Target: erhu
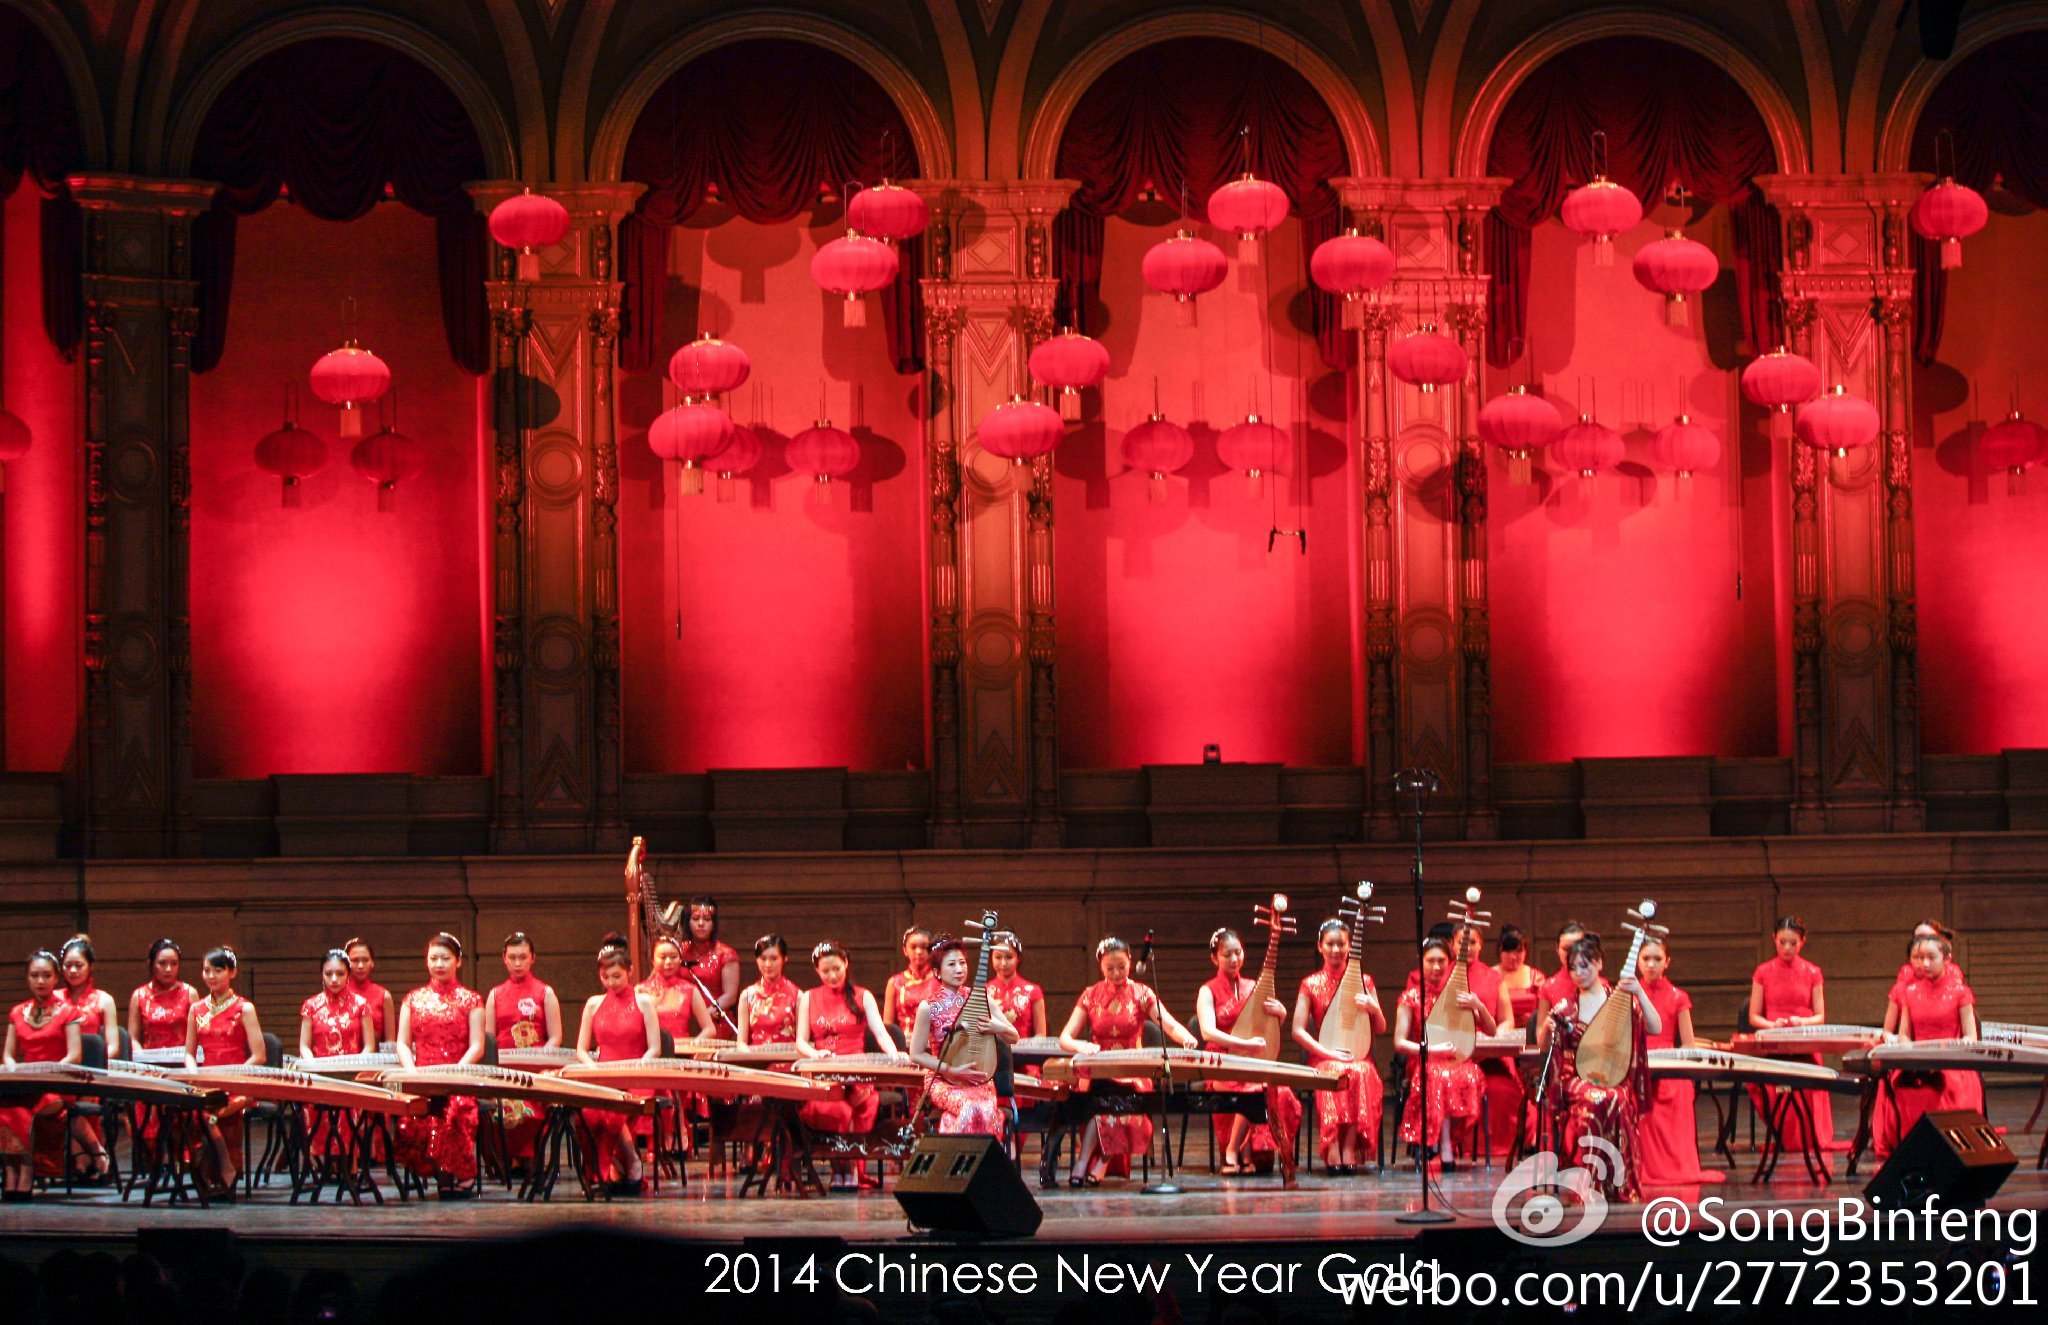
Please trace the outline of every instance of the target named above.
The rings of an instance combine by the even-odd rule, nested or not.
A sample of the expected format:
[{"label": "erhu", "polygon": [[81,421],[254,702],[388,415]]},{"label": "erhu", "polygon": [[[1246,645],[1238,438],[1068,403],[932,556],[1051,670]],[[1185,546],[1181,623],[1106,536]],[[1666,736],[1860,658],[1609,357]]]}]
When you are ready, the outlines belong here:
[{"label": "erhu", "polygon": [[1363,881],[1356,885],[1355,896],[1340,899],[1337,918],[1347,925],[1350,939],[1349,955],[1344,973],[1317,1030],[1317,1039],[1325,1048],[1349,1050],[1354,1062],[1364,1062],[1370,1054],[1373,1031],[1370,1017],[1357,1006],[1356,998],[1363,990],[1362,950],[1364,929],[1368,923],[1383,924],[1386,919],[1386,906],[1369,904],[1375,888],[1371,882]]},{"label": "erhu", "polygon": [[1264,1006],[1267,1000],[1276,998],[1277,955],[1281,936],[1296,933],[1296,920],[1288,914],[1289,900],[1285,894],[1274,893],[1269,906],[1255,906],[1255,925],[1265,925],[1269,932],[1263,963],[1253,989],[1228,1030],[1229,1034],[1240,1039],[1263,1038],[1263,1047],[1246,1055],[1276,1061],[1281,1051],[1281,1018],[1272,1015]]},{"label": "erhu", "polygon": [[1635,978],[1640,952],[1646,940],[1668,937],[1668,927],[1649,923],[1659,910],[1654,900],[1645,899],[1627,913],[1634,923],[1624,922],[1623,927],[1635,933],[1616,986],[1595,1013],[1582,1036],[1574,1062],[1579,1076],[1600,1086],[1615,1087],[1628,1078],[1634,1062],[1635,997],[1632,992],[1618,987],[1621,982]]},{"label": "erhu", "polygon": [[[1460,1061],[1470,1059],[1476,1045],[1477,1031],[1473,1012],[1458,1005],[1460,998],[1469,989],[1469,961],[1458,960],[1455,952],[1445,988],[1437,998],[1425,1021],[1425,1031],[1431,1053],[1448,1053]],[[1474,909],[1482,896],[1480,889],[1474,886],[1466,889],[1463,901],[1450,902],[1447,918],[1460,928],[1484,929],[1490,923],[1492,912]]]}]

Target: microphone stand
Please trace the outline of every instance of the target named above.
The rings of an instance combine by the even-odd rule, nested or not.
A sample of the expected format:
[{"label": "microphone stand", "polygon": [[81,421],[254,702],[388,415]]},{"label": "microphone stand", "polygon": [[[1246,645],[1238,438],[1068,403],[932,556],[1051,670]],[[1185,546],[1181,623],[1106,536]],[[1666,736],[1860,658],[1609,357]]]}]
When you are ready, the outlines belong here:
[{"label": "microphone stand", "polygon": [[[1427,1158],[1437,1144],[1437,1134],[1430,1127],[1429,1104],[1429,1038],[1424,1001],[1427,991],[1425,982],[1418,984],[1417,1088],[1420,1093],[1418,1110],[1421,1121],[1421,1146],[1416,1165],[1421,1201],[1419,1208],[1395,1216],[1396,1223],[1427,1224],[1450,1222],[1453,1217],[1447,1212],[1431,1208]],[[1414,853],[1410,871],[1415,913],[1415,936],[1418,973],[1423,969],[1423,946],[1427,932],[1424,892],[1424,825],[1427,800],[1441,785],[1437,774],[1428,769],[1412,768],[1395,773],[1392,784],[1396,796],[1406,793],[1414,795]]]},{"label": "microphone stand", "polygon": [[736,1023],[707,985],[694,969],[695,963],[685,960],[681,968],[694,984],[704,999],[707,1006],[732,1034],[733,1039],[736,1044],[741,1040]]},{"label": "microphone stand", "polygon": [[1152,1023],[1158,1030],[1162,1048],[1160,1089],[1156,1092],[1158,1107],[1157,1130],[1162,1142],[1163,1160],[1163,1180],[1147,1184],[1141,1191],[1146,1195],[1178,1195],[1183,1190],[1174,1180],[1173,1144],[1169,1128],[1166,1095],[1172,1088],[1171,1063],[1163,1023],[1163,1003],[1159,994],[1152,943],[1149,934],[1143,945],[1143,958],[1136,966],[1143,970],[1154,994],[1154,1003]]}]

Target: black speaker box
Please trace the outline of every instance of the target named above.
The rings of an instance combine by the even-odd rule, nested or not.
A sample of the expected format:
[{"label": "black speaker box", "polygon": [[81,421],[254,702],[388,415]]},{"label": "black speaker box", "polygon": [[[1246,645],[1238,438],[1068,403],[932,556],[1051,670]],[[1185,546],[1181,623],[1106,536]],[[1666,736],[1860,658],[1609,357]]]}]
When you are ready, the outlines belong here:
[{"label": "black speaker box", "polygon": [[1943,1208],[1979,1208],[1995,1193],[2016,1167],[2016,1157],[1982,1113],[1966,1110],[1930,1112],[1923,1115],[1864,1189],[1865,1198],[1886,1208],[1921,1207],[1937,1199]]},{"label": "black speaker box", "polygon": [[983,1136],[931,1136],[919,1138],[906,1160],[894,1196],[913,1225],[935,1233],[976,1238],[1023,1237],[1035,1234],[1042,1220],[1042,1212],[997,1139]]}]

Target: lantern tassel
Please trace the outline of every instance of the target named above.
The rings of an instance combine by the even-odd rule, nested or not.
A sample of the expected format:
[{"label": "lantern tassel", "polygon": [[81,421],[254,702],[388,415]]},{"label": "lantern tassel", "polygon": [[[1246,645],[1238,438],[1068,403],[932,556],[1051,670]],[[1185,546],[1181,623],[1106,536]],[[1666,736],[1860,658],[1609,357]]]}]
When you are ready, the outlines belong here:
[{"label": "lantern tassel", "polygon": [[1192,297],[1177,297],[1175,301],[1176,305],[1176,317],[1177,325],[1181,327],[1192,327],[1196,325],[1196,310],[1195,303]]},{"label": "lantern tassel", "polygon": [[285,476],[281,483],[281,507],[288,509],[296,509],[301,507],[301,490],[299,480],[293,476]]},{"label": "lantern tassel", "polygon": [[1674,327],[1686,327],[1690,325],[1689,304],[1682,293],[1668,296],[1666,308],[1667,324]]},{"label": "lantern tassel", "polygon": [[850,293],[842,306],[842,316],[843,326],[849,328],[860,328],[867,326],[867,311],[864,298],[859,293]]},{"label": "lantern tassel", "polygon": [[679,491],[685,495],[700,495],[703,490],[703,470],[693,461],[684,460],[680,467]]},{"label": "lantern tassel", "polygon": [[1148,482],[1148,498],[1151,503],[1163,503],[1168,496],[1167,477],[1163,472],[1155,471],[1150,474]]},{"label": "lantern tassel", "polygon": [[728,472],[721,472],[718,479],[717,500],[722,503],[731,503],[734,499],[734,475]]},{"label": "lantern tassel", "polygon": [[2017,497],[2024,494],[2025,486],[2025,471],[2023,467],[2015,466],[2009,468],[2007,472],[2007,491],[2009,496]]},{"label": "lantern tassel", "polygon": [[1960,238],[1950,237],[1942,240],[1940,252],[1940,266],[1944,269],[1959,268],[1962,264]]},{"label": "lantern tassel", "polygon": [[1528,486],[1533,482],[1531,454],[1526,449],[1508,452],[1508,472],[1510,484],[1520,486]]},{"label": "lantern tassel", "polygon": [[1061,420],[1072,422],[1080,419],[1082,415],[1082,403],[1079,391],[1073,387],[1063,387],[1060,392],[1058,406]]},{"label": "lantern tassel", "polygon": [[1364,306],[1361,300],[1354,297],[1347,297],[1342,304],[1341,326],[1346,330],[1362,330],[1365,324]]},{"label": "lantern tassel", "polygon": [[816,476],[809,499],[815,504],[830,508],[834,505],[833,484],[829,475],[820,474]]},{"label": "lantern tassel", "polygon": [[380,513],[391,513],[395,508],[395,483],[382,483],[377,486],[377,508]]},{"label": "lantern tassel", "polygon": [[1256,469],[1247,470],[1247,492],[1249,497],[1254,500],[1262,498],[1264,494],[1264,480],[1263,471]]},{"label": "lantern tassel", "polygon": [[340,406],[339,436],[344,439],[359,439],[362,435],[362,409],[353,403],[346,403]]},{"label": "lantern tassel", "polygon": [[1769,423],[1769,436],[1774,440],[1786,440],[1792,437],[1794,432],[1793,419],[1789,410],[1778,408],[1772,410]]},{"label": "lantern tassel", "polygon": [[1260,264],[1259,237],[1255,235],[1241,234],[1238,241],[1237,254],[1238,261],[1245,266],[1256,266]]},{"label": "lantern tassel", "polygon": [[1694,476],[1690,470],[1679,470],[1676,475],[1675,484],[1675,495],[1680,502],[1690,503],[1693,498]]},{"label": "lantern tassel", "polygon": [[1596,236],[1593,242],[1594,250],[1593,262],[1596,267],[1612,267],[1614,263],[1614,244],[1609,236]]}]

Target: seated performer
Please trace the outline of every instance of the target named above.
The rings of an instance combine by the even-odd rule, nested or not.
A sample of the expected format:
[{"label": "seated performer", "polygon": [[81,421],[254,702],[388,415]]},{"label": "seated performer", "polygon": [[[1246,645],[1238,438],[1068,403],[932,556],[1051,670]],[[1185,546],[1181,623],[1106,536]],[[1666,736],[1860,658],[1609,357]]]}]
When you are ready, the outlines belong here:
[{"label": "seated performer", "polygon": [[[410,992],[399,1005],[396,1050],[403,1068],[475,1064],[484,1054],[483,997],[460,983],[461,944],[454,936],[442,931],[430,940],[424,957],[430,982]],[[401,1119],[397,1144],[398,1157],[408,1170],[423,1177],[433,1176],[442,1200],[465,1199],[476,1195],[477,1170],[475,1144],[479,1108],[473,1096],[445,1096],[427,1116]]]},{"label": "seated performer", "polygon": [[[1141,1048],[1144,1024],[1156,1018],[1166,1038],[1190,1050],[1198,1045],[1197,1039],[1167,1011],[1151,988],[1130,978],[1132,960],[1128,945],[1112,935],[1101,940],[1095,950],[1102,979],[1082,992],[1059,1037],[1062,1048],[1072,1055]],[[1070,1187],[1097,1187],[1114,1160],[1128,1173],[1131,1159],[1147,1154],[1154,1130],[1151,1118],[1132,1114],[1115,1117],[1099,1116],[1090,1119],[1083,1133],[1069,1180]],[[1133,1090],[1150,1093],[1154,1083],[1147,1077],[1128,1081]],[[1076,1070],[1086,1072],[1086,1061],[1076,1061]]]},{"label": "seated performer", "polygon": [[[1198,989],[1196,1003],[1196,1027],[1202,1038],[1203,1048],[1224,1053],[1257,1056],[1268,1046],[1263,1036],[1240,1038],[1223,1028],[1234,1025],[1258,983],[1242,974],[1245,952],[1240,936],[1227,926],[1211,933],[1208,950],[1218,973]],[[1254,1154],[1263,1154],[1269,1162],[1277,1148],[1271,1121],[1254,1126],[1244,1114],[1215,1115],[1211,1123],[1223,1136],[1218,1173],[1226,1177],[1254,1171]],[[1295,1106],[1290,1127],[1286,1117],[1281,1120],[1282,1128],[1291,1139],[1299,1125],[1299,1100],[1289,1092],[1283,1092]],[[1206,1087],[1216,1091],[1241,1092],[1254,1089],[1244,1083],[1212,1081]],[[1265,1011],[1284,1020],[1288,1010],[1276,997],[1265,1001]]]},{"label": "seated performer", "polygon": [[151,947],[149,957],[150,980],[131,994],[128,1022],[129,1037],[135,1048],[157,1050],[183,1047],[190,1006],[198,997],[197,991],[181,980],[181,951],[176,941],[160,937]]},{"label": "seated performer", "polygon": [[[202,977],[208,993],[189,1013],[185,1048],[186,1068],[230,1066],[266,1060],[266,1049],[255,1006],[239,996],[234,988],[239,962],[233,949],[224,945],[210,950],[202,961]],[[243,1114],[251,1101],[235,1095],[219,1113],[208,1116],[214,1190],[208,1195],[215,1199],[232,1199],[237,1176],[236,1159],[242,1152]]]},{"label": "seated performer", "polygon": [[733,1028],[729,1022],[737,1002],[741,979],[738,955],[734,949],[717,938],[717,903],[710,895],[698,895],[689,899],[687,906],[689,938],[680,951],[681,967],[701,981],[713,1005],[707,1017],[729,1033]]},{"label": "seated performer", "polygon": [[759,938],[753,946],[759,980],[742,991],[738,1001],[738,1026],[741,1043],[750,1046],[793,1044],[797,1041],[797,1013],[802,991],[786,975],[787,944],[781,935],[772,933]]},{"label": "seated performer", "polygon": [[712,1039],[721,1038],[725,1027],[715,1019],[696,981],[686,969],[682,942],[665,934],[655,940],[652,947],[652,970],[637,990],[649,995],[655,1003],[659,1026],[677,1042],[694,1037]]},{"label": "seated performer", "polygon": [[[499,1050],[560,1048],[564,1037],[562,1012],[555,990],[533,973],[537,953],[531,939],[523,932],[514,931],[502,942],[502,961],[508,978],[493,988],[484,1000],[484,1026]],[[508,1164],[521,1166],[529,1161],[543,1122],[543,1111],[529,1101],[505,1100],[501,1105]]]},{"label": "seated performer", "polygon": [[[818,944],[811,953],[820,984],[800,995],[797,1025],[798,1052],[810,1060],[864,1052],[870,1036],[879,1049],[899,1057],[871,992],[850,982],[848,955],[838,943],[828,941]],[[814,1130],[856,1135],[872,1132],[879,1110],[879,1096],[873,1084],[846,1084],[842,1100],[806,1103],[798,1113],[803,1122]],[[855,1165],[851,1159],[834,1158],[833,1190],[852,1190],[856,1185]],[[863,1169],[858,1176],[858,1186],[865,1191],[878,1185]]]},{"label": "seated performer", "polygon": [[[1424,1153],[1434,1145],[1439,1155],[1428,1164],[1455,1167],[1453,1121],[1477,1118],[1484,1080],[1477,1064],[1439,1051],[1429,1057],[1429,1081],[1420,1080],[1420,1044],[1430,1012],[1448,985],[1451,963],[1449,948],[1444,940],[1433,938],[1424,941],[1420,987],[1404,992],[1398,1004],[1394,1041],[1396,1051],[1412,1056],[1408,1067],[1409,1087],[1400,1130],[1400,1140]],[[1468,989],[1458,997],[1458,1005],[1473,1014],[1478,1034],[1492,1035],[1497,1024],[1492,1009]]]},{"label": "seated performer", "polygon": [[[1525,1040],[1533,1042],[1540,989],[1545,978],[1531,961],[1527,935],[1518,926],[1507,924],[1498,935],[1496,970],[1500,978],[1502,1000],[1496,1009],[1500,1034],[1519,1032]],[[1515,1060],[1504,1060],[1514,1078],[1515,1095],[1511,1100],[1500,1080],[1487,1074],[1490,1146],[1497,1156],[1512,1156],[1517,1140],[1532,1141],[1533,1111],[1526,1107],[1527,1075]]]},{"label": "seated performer", "polygon": [[365,999],[370,1005],[375,1033],[375,1043],[365,1051],[380,1050],[396,1035],[397,1015],[395,997],[383,986],[374,980],[376,961],[371,943],[361,937],[352,937],[340,946],[347,953],[350,967],[350,990]]},{"label": "seated performer", "polygon": [[1538,1008],[1545,1013],[1560,1000],[1569,996],[1575,987],[1570,970],[1570,952],[1574,944],[1588,932],[1582,924],[1574,919],[1565,921],[1558,930],[1556,942],[1558,969],[1556,973],[1544,979],[1539,988]]},{"label": "seated performer", "polygon": [[917,1005],[937,991],[938,982],[930,960],[931,931],[919,926],[913,926],[905,931],[900,944],[907,968],[890,976],[885,986],[882,1008],[883,1019],[888,1024],[900,1028],[907,1044],[909,1031],[914,1025]]},{"label": "seated performer", "polygon": [[1610,1199],[1631,1203],[1641,1198],[1636,1145],[1639,1121],[1651,1091],[1646,1047],[1647,1035],[1660,1033],[1664,1026],[1654,1003],[1643,995],[1640,984],[1631,976],[1619,986],[1635,995],[1637,1008],[1631,1030],[1635,1043],[1631,1069],[1626,1080],[1614,1086],[1603,1086],[1577,1074],[1577,1054],[1586,1030],[1611,993],[1603,976],[1604,954],[1599,936],[1587,932],[1572,944],[1567,970],[1574,983],[1573,993],[1555,1003],[1538,1028],[1538,1047],[1556,1052],[1551,1108],[1560,1111],[1565,1126],[1561,1158],[1579,1162],[1581,1137],[1597,1136],[1609,1142],[1623,1158],[1618,1166],[1610,1162],[1583,1164]]},{"label": "seated performer", "polygon": [[[1638,1133],[1637,1164],[1643,1186],[1694,1185],[1724,1181],[1725,1174],[1700,1167],[1694,1083],[1674,1076],[1654,1080]],[[1660,1028],[1645,1034],[1646,1049],[1695,1047],[1691,997],[1667,978],[1671,962],[1667,940],[1651,936],[1644,941],[1638,958],[1642,999],[1653,1006]]]},{"label": "seated performer", "polygon": [[[77,1009],[81,1036],[101,1036],[105,1054],[110,1057],[119,1049],[119,1011],[112,996],[97,987],[94,979],[95,953],[88,935],[80,933],[67,940],[59,950],[60,980],[58,995]],[[106,1149],[104,1128],[99,1117],[80,1115],[73,1117],[73,1129],[76,1146],[73,1177],[82,1181],[104,1182],[111,1172],[112,1161]]]},{"label": "seated performer", "polygon": [[[577,1059],[584,1063],[611,1062],[657,1058],[660,1050],[660,1032],[652,997],[631,987],[629,949],[617,934],[607,936],[597,955],[598,976],[604,992],[589,998],[583,1008],[576,1045]],[[641,1195],[643,1167],[630,1116],[621,1111],[587,1108],[580,1115],[596,1141],[593,1168],[614,1195]]]},{"label": "seated performer", "polygon": [[[26,1063],[81,1063],[83,1050],[76,1008],[56,996],[60,980],[58,956],[44,949],[30,955],[25,972],[29,998],[10,1009],[0,1061],[9,1066]],[[4,1186],[0,1186],[0,1199],[13,1203],[32,1200],[34,1174],[30,1163],[36,1152],[36,1120],[50,1119],[44,1150],[52,1139],[60,1144],[52,1158],[50,1172],[60,1169],[62,1096],[46,1094],[28,1103],[0,1102],[0,1169],[4,1169]]]},{"label": "seated performer", "polygon": [[[1915,938],[1909,955],[1914,977],[1898,993],[1900,1012],[1897,1038],[1908,1041],[1955,1039],[1974,1042],[1980,1037],[1973,993],[1953,963],[1949,940],[1937,934]],[[1982,1078],[1975,1071],[1948,1069],[1896,1071],[1888,1075],[1893,1107],[1887,1130],[1875,1136],[1876,1153],[1881,1157],[1891,1153],[1924,1113],[1941,1110],[1984,1111]]]},{"label": "seated performer", "polygon": [[[350,966],[346,951],[334,948],[324,956],[320,971],[323,990],[302,1003],[297,1055],[303,1058],[338,1057],[374,1050],[374,1019],[368,1002],[349,988]],[[307,1145],[317,1157],[346,1153],[351,1136],[349,1119],[341,1111],[318,1110]]]},{"label": "seated performer", "polygon": [[987,936],[991,974],[987,987],[990,1004],[1001,1010],[1021,1036],[1043,1037],[1048,1034],[1044,994],[1041,986],[1020,976],[1021,942],[1013,931],[1003,930]]},{"label": "seated performer", "polygon": [[[1888,993],[1885,1019],[1882,1028],[1887,1035],[1897,1034],[1899,1028],[1903,990],[1917,978],[1911,951],[1921,938],[1936,937],[1945,940],[1953,953],[1956,937],[1955,932],[1938,920],[1930,918],[1918,922],[1912,931],[1907,958],[1898,968],[1893,985]],[[1959,982],[1966,982],[1961,966],[1951,958],[1944,966],[1943,979]]]},{"label": "seated performer", "polygon": [[[943,1135],[962,1134],[1003,1137],[1003,1115],[992,1079],[976,1067],[947,1067],[937,1057],[946,1038],[959,1023],[969,995],[970,965],[963,943],[948,933],[935,939],[930,952],[940,985],[939,992],[919,1004],[910,1044],[910,1060],[927,1070],[926,1093],[939,1110],[937,1132]],[[1016,1030],[992,1002],[987,1016],[971,1029],[980,1034],[991,1034],[1012,1045],[1018,1038]]]},{"label": "seated performer", "polygon": [[[1324,1046],[1316,1037],[1350,962],[1350,928],[1340,919],[1325,920],[1318,930],[1318,948],[1323,958],[1323,968],[1301,980],[1291,1025],[1292,1038],[1305,1053],[1309,1064],[1323,1070],[1335,1063],[1343,1085],[1335,1091],[1315,1091],[1319,1152],[1331,1176],[1350,1176],[1365,1164],[1377,1160],[1384,1087],[1372,1061],[1355,1059],[1350,1048]],[[1368,1018],[1375,1034],[1385,1034],[1388,1026],[1371,975],[1361,972],[1362,989],[1355,997],[1357,1009]]]},{"label": "seated performer", "polygon": [[[1806,928],[1796,915],[1778,919],[1771,937],[1777,954],[1757,967],[1753,975],[1749,1006],[1751,1025],[1758,1030],[1826,1023],[1826,1013],[1822,969],[1802,956],[1806,941]],[[1826,1090],[1804,1091],[1819,1150],[1841,1148],[1834,1142],[1831,1100]],[[1788,1151],[1806,1147],[1805,1126],[1798,1111],[1787,1107],[1783,1117],[1782,1140]],[[1774,1091],[1750,1087],[1750,1096],[1760,1110],[1773,1107]],[[1784,1053],[1771,1055],[1819,1064],[1819,1054]]]}]

